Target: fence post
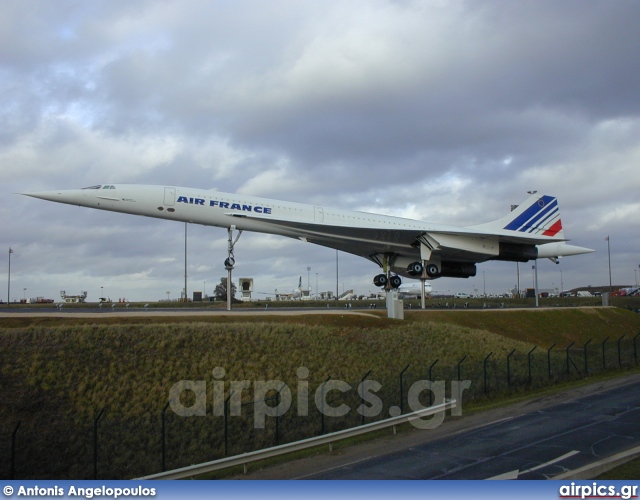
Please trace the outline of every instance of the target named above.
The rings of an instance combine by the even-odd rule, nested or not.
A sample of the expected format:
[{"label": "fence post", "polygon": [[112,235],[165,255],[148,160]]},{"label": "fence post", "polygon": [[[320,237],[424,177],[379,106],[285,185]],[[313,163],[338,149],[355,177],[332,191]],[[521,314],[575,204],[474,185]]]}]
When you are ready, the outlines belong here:
[{"label": "fence post", "polygon": [[281,389],[276,394],[275,398],[276,404],[275,426],[275,445],[276,447],[279,443],[279,414],[280,394]]},{"label": "fence post", "polygon": [[94,420],[93,444],[94,450],[94,472],[93,476],[94,480],[97,480],[98,472],[98,422],[105,410],[105,408],[102,408]]},{"label": "fence post", "polygon": [[606,337],[604,341],[602,343],[602,357],[603,367],[603,371],[606,370],[606,359],[605,348],[605,344],[609,338],[610,337]]},{"label": "fence post", "polygon": [[[370,375],[371,371],[370,369],[363,377],[360,382],[360,388],[366,378]],[[363,425],[365,424],[365,420],[364,411],[361,416],[361,424]],[[361,399],[361,405],[364,405],[364,399],[363,395],[364,393],[364,389],[360,395]]]},{"label": "fence post", "polygon": [[530,350],[528,354],[528,373],[529,377],[528,384],[530,385],[532,384],[532,380],[531,361],[531,354],[536,350],[537,346],[534,346],[533,349]]},{"label": "fence post", "polygon": [[401,414],[404,413],[404,407],[403,400],[404,402],[403,391],[403,375],[406,371],[409,368],[410,364],[407,364],[407,365],[401,372],[399,376],[400,394],[400,408]]},{"label": "fence post", "polygon": [[619,368],[621,368],[621,342],[623,338],[625,338],[626,335],[623,334],[618,340],[617,343],[618,354]]},{"label": "fence post", "polygon": [[587,347],[591,342],[594,339],[589,339],[584,345],[583,347],[584,351],[584,363],[585,373],[585,377],[588,377],[588,360]]},{"label": "fence post", "polygon": [[637,366],[638,363],[637,358],[636,339],[640,336],[640,332],[633,338],[634,356],[634,361]]},{"label": "fence post", "polygon": [[548,349],[547,353],[548,363],[548,375],[550,381],[552,377],[551,368],[551,351],[556,345],[556,343],[555,343]]},{"label": "fence post", "polygon": [[485,395],[488,391],[487,374],[487,363],[489,358],[493,353],[494,352],[490,352],[484,359],[483,365],[484,377],[484,389]]},{"label": "fence post", "polygon": [[510,357],[515,353],[516,349],[514,349],[508,354],[507,359],[507,377],[508,387],[512,386],[511,385],[511,381],[510,364]]},{"label": "fence post", "polygon": [[171,402],[167,402],[162,411],[161,416],[161,455],[162,453],[161,462],[161,467],[163,472],[166,471],[166,412]]},{"label": "fence post", "polygon": [[461,366],[462,362],[466,359],[467,355],[464,355],[460,360],[457,365],[457,373],[458,381],[461,381]]},{"label": "fence post", "polygon": [[322,386],[322,390],[321,395],[322,393],[321,404],[321,435],[325,434],[325,413],[324,409],[325,395],[325,386],[327,382],[331,379],[331,376],[328,376],[326,380],[323,382]]},{"label": "fence post", "polygon": [[224,423],[224,457],[228,456],[228,418],[229,412],[228,408],[230,400],[235,391],[231,391],[229,395],[226,399],[224,403],[223,411]]},{"label": "fence post", "polygon": [[432,370],[439,359],[437,359],[430,365],[429,370],[429,376],[428,376],[430,384],[430,388],[429,397],[430,401],[429,405],[430,407],[433,403],[433,395],[432,386],[433,382],[432,375]]},{"label": "fence post", "polygon": [[11,464],[10,479],[13,480],[15,479],[15,463],[16,441],[16,436],[19,428],[21,424],[21,421],[18,421],[17,424],[12,433],[11,446]]},{"label": "fence post", "polygon": [[567,376],[571,375],[570,374],[570,359],[569,350],[575,343],[575,341],[574,341],[566,347],[566,362]]},{"label": "fence post", "polygon": [[283,384],[276,394],[275,398],[276,400],[276,405],[275,428],[275,445],[277,446],[279,443],[279,408],[280,400],[281,396],[280,395],[282,390],[286,387],[287,387],[286,383],[283,383]]}]

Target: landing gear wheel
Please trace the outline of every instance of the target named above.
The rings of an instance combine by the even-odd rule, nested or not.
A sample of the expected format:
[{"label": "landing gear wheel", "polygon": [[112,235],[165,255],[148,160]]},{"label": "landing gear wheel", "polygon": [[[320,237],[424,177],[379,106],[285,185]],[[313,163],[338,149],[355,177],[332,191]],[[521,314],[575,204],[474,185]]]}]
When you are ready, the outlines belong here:
[{"label": "landing gear wheel", "polygon": [[375,276],[373,282],[375,286],[381,287],[385,287],[388,283],[388,279],[386,275],[384,274],[380,274]]},{"label": "landing gear wheel", "polygon": [[397,276],[392,276],[389,280],[390,286],[394,289],[396,289],[401,286],[402,282],[401,278],[400,277],[396,275]]},{"label": "landing gear wheel", "polygon": [[426,272],[428,276],[434,278],[439,276],[440,272],[440,271],[439,267],[435,264],[428,264],[426,267]]},{"label": "landing gear wheel", "polygon": [[415,262],[410,264],[407,268],[407,273],[411,276],[417,276],[421,275],[423,271],[423,267],[421,263],[419,262]]}]

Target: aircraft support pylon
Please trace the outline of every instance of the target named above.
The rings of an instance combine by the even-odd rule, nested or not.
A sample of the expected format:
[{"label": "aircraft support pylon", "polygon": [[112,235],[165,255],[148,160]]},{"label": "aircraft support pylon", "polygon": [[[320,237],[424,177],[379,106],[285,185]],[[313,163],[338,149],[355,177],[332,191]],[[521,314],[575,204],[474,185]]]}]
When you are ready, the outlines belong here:
[{"label": "aircraft support pylon", "polygon": [[228,256],[224,263],[226,268],[228,272],[227,281],[227,310],[231,312],[231,308],[232,276],[232,271],[234,268],[235,263],[234,252],[234,247],[240,237],[242,233],[242,230],[239,230],[237,236],[233,239],[233,233],[236,229],[236,226],[232,225],[227,229],[228,233]]}]

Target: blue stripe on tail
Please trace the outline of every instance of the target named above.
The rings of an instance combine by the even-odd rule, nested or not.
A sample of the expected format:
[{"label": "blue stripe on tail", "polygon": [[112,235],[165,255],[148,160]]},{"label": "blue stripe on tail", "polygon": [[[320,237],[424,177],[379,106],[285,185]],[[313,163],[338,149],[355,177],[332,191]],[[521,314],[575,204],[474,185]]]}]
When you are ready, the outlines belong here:
[{"label": "blue stripe on tail", "polygon": [[557,199],[554,197],[545,195],[540,198],[515,219],[507,225],[504,229],[523,232],[530,230],[535,225],[547,214],[552,214],[558,210],[557,203]]}]

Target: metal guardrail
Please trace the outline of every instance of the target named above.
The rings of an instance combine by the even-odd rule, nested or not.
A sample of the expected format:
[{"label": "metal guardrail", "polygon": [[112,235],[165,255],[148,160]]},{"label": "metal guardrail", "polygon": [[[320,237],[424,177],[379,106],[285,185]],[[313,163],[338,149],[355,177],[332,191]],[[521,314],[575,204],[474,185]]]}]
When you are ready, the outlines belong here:
[{"label": "metal guardrail", "polygon": [[138,479],[182,479],[241,465],[245,466],[249,463],[326,444],[386,428],[391,427],[436,414],[456,407],[456,400],[447,400],[442,404],[431,406],[419,411],[405,414],[379,421],[340,431],[256,451],[177,469],[146,476]]}]

